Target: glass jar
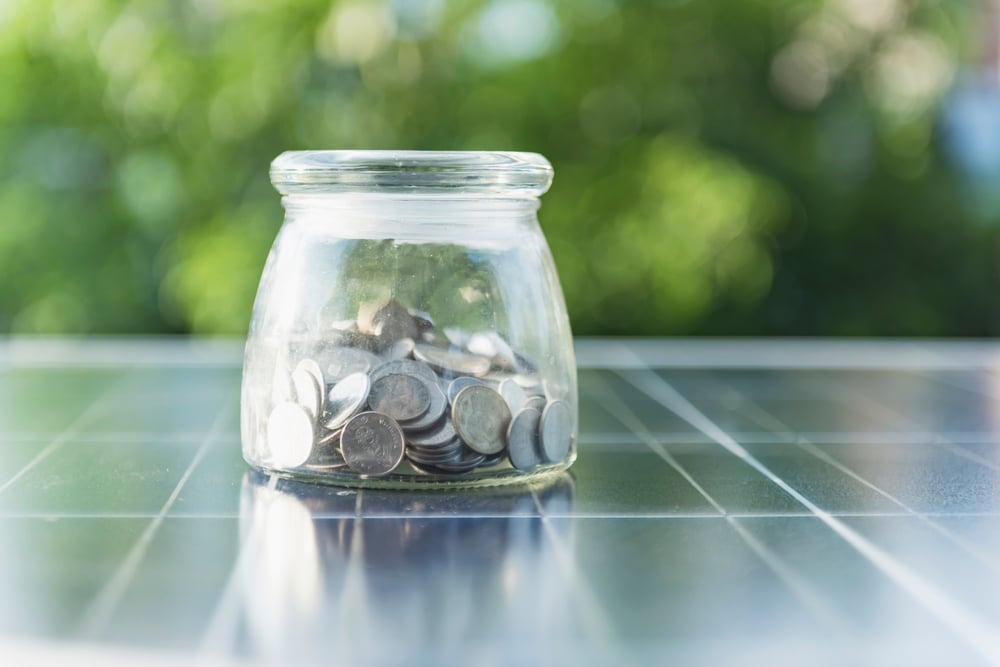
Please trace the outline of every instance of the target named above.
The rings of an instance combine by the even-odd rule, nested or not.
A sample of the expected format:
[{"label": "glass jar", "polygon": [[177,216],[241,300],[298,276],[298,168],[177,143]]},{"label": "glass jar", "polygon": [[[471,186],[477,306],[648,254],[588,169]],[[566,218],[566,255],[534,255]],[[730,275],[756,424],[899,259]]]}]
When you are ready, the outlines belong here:
[{"label": "glass jar", "polygon": [[287,213],[262,274],[245,351],[241,419],[244,458],[253,466],[288,476],[355,486],[410,487],[430,485],[477,486],[528,480],[565,470],[575,458],[578,415],[575,363],[568,317],[552,258],[537,221],[538,198],[551,184],[552,168],[540,154],[472,152],[309,151],[284,153],[272,163],[271,177]]}]

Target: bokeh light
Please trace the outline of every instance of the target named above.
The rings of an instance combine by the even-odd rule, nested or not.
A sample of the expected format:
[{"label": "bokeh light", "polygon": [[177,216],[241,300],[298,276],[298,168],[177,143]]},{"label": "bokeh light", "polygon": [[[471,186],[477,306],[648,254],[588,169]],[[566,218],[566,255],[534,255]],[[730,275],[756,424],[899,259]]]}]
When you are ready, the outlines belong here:
[{"label": "bokeh light", "polygon": [[245,333],[258,276],[283,212],[267,178],[268,164],[280,151],[311,148],[512,149],[543,152],[555,165],[556,183],[544,199],[540,217],[561,274],[575,331],[580,334],[655,334],[992,335],[1000,332],[1000,310],[992,297],[1000,284],[1000,104],[997,4],[932,0],[721,0],[717,2],[589,0],[269,0],[250,3],[236,0],[3,0],[0,14],[0,331],[19,333]]}]

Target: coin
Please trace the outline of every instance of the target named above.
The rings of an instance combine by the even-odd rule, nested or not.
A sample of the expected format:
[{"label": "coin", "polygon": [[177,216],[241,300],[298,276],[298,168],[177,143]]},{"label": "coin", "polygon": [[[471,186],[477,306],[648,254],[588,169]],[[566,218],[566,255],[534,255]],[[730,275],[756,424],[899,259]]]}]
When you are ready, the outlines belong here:
[{"label": "coin", "polygon": [[381,377],[372,383],[368,404],[372,410],[385,414],[399,422],[406,422],[414,420],[425,414],[430,406],[430,393],[426,384],[418,377],[402,374],[389,374]]},{"label": "coin", "polygon": [[315,443],[317,447],[326,447],[335,448],[339,447],[339,440],[343,429],[336,430],[330,431],[317,439]]},{"label": "coin", "polygon": [[453,428],[465,444],[478,453],[489,455],[504,450],[506,433],[511,417],[511,412],[503,398],[495,391],[483,385],[473,385],[463,389],[457,394],[452,411]]},{"label": "coin", "polygon": [[323,373],[318,363],[314,360],[310,358],[300,360],[296,367],[296,371],[300,369],[310,374],[315,379],[317,384],[321,387],[325,387],[325,382]]},{"label": "coin", "polygon": [[504,380],[499,384],[498,391],[505,400],[510,408],[512,414],[515,414],[522,409],[527,398],[524,390],[517,382],[509,378]]},{"label": "coin", "polygon": [[532,396],[525,401],[522,408],[530,408],[535,409],[541,412],[544,409],[547,402],[543,396]]},{"label": "coin", "polygon": [[541,463],[539,451],[539,425],[542,413],[535,409],[526,408],[518,412],[511,422],[508,430],[509,456],[512,465],[517,469],[528,473]]},{"label": "coin", "polygon": [[363,412],[351,418],[345,426],[341,439],[341,450],[348,465],[354,471],[366,476],[380,476],[392,472],[402,461],[405,448],[403,434],[397,423],[386,415],[375,412]]},{"label": "coin", "polygon": [[416,376],[426,380],[431,383],[436,383],[438,378],[432,369],[425,364],[419,361],[407,359],[400,359],[382,363],[370,371],[370,378],[373,383],[382,377],[392,374],[399,374]]},{"label": "coin", "polygon": [[447,398],[436,382],[430,381],[420,378],[425,384],[428,391],[430,403],[426,413],[418,419],[402,424],[403,429],[407,432],[416,431],[421,431],[432,427],[444,415],[447,410],[448,404]]},{"label": "coin", "polygon": [[446,393],[450,403],[454,403],[454,400],[458,393],[462,389],[468,386],[485,384],[485,382],[478,378],[465,376],[463,377],[456,378],[448,384]]},{"label": "coin", "polygon": [[313,375],[302,367],[296,367],[291,376],[296,401],[308,412],[314,421],[319,415],[323,399],[323,390]]},{"label": "coin", "polygon": [[291,468],[299,466],[307,461],[312,450],[314,435],[313,419],[302,406],[294,402],[284,402],[276,406],[270,414],[267,424],[267,438],[274,466],[278,468]]},{"label": "coin", "polygon": [[572,416],[566,401],[557,400],[549,403],[543,411],[539,430],[540,434],[541,450],[544,459],[549,462],[555,462],[562,461],[568,453],[571,442],[572,432]]},{"label": "coin", "polygon": [[496,332],[488,331],[474,333],[469,337],[465,346],[471,353],[490,358],[496,358],[501,361],[503,366],[513,370],[519,368],[515,353],[509,344]]},{"label": "coin", "polygon": [[481,356],[470,354],[454,349],[444,349],[424,343],[415,345],[414,352],[415,358],[426,363],[434,369],[445,374],[480,376],[486,374],[490,368],[489,360]]},{"label": "coin", "polygon": [[456,434],[453,426],[450,420],[445,419],[441,421],[440,425],[435,428],[424,431],[406,431],[406,437],[408,444],[429,449],[440,448],[445,446],[456,439]]},{"label": "coin", "polygon": [[340,380],[328,393],[326,404],[327,409],[324,424],[326,428],[333,430],[339,429],[350,418],[360,411],[367,402],[370,390],[370,381],[368,375],[364,373],[354,373]]},{"label": "coin", "polygon": [[350,347],[328,347],[319,356],[320,365],[325,371],[325,379],[330,382],[337,383],[349,375],[356,373],[367,373],[381,362],[377,356],[366,350]]}]

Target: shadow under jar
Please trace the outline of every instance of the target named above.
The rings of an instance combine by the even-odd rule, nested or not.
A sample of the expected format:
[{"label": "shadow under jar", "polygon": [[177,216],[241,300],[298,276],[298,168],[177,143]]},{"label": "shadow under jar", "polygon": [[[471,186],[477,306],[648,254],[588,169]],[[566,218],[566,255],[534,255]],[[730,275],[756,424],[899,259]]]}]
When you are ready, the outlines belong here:
[{"label": "shadow under jar", "polygon": [[284,153],[271,164],[271,180],[283,197],[286,216],[262,273],[245,351],[241,419],[244,458],[255,467],[288,476],[350,486],[412,487],[432,485],[479,486],[532,480],[567,469],[575,458],[578,415],[575,359],[567,313],[552,259],[536,217],[540,196],[551,185],[552,168],[540,154],[504,152],[305,151]]}]

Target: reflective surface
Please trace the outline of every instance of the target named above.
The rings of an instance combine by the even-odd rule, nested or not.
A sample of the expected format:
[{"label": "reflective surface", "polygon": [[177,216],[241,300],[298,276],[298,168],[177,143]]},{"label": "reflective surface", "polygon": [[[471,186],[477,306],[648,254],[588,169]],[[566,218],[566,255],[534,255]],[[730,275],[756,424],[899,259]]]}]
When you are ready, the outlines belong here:
[{"label": "reflective surface", "polygon": [[585,341],[579,344],[581,404],[580,455],[572,473],[547,486],[445,494],[315,487],[250,472],[240,458],[238,420],[239,344],[49,342],[0,345],[0,658],[4,663],[98,658],[109,664],[186,664],[195,655],[209,664],[239,662],[318,664],[652,664],[671,660],[710,664],[991,664],[1000,654],[1000,348],[983,344],[754,343]]}]

